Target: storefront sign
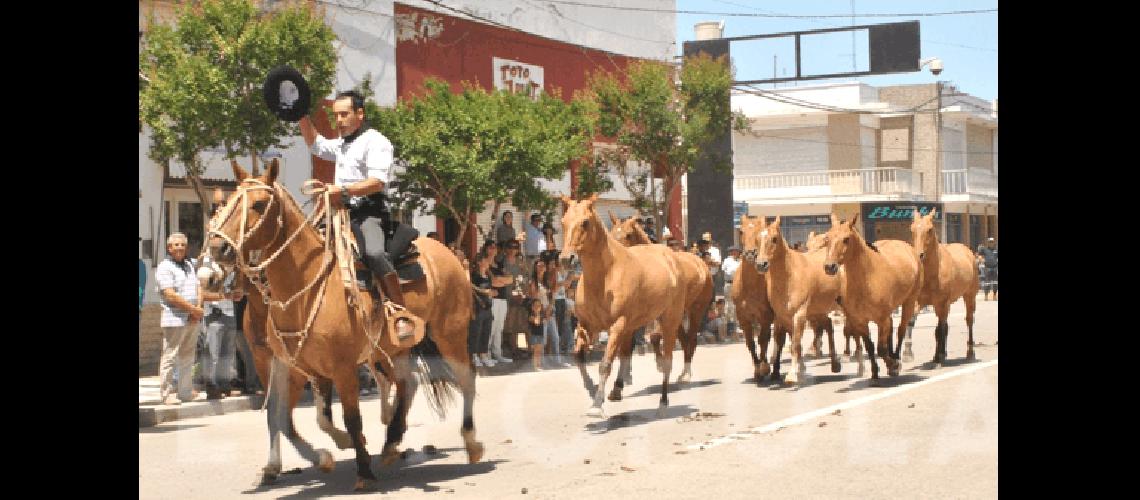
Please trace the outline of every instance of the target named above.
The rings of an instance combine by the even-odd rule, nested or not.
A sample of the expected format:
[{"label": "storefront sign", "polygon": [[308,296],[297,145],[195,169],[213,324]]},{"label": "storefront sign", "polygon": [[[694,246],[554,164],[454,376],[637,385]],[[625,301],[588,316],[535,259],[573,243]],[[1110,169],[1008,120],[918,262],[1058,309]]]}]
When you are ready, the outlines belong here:
[{"label": "storefront sign", "polygon": [[493,57],[493,80],[496,89],[525,94],[536,99],[543,89],[544,81],[544,67]]},{"label": "storefront sign", "polygon": [[885,204],[872,204],[868,203],[862,205],[863,218],[869,221],[874,221],[881,220],[885,221],[906,220],[912,220],[914,210],[917,209],[920,214],[924,216],[937,209],[936,220],[941,220],[943,215],[941,204],[933,203],[907,203]]}]

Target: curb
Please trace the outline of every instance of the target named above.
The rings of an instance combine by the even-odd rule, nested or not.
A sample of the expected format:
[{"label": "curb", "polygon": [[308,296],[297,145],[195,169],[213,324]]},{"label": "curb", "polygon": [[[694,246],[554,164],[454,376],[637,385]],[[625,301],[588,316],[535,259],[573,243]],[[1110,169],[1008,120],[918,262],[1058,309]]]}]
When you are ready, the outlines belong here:
[{"label": "curb", "polygon": [[139,428],[151,427],[164,422],[243,411],[260,409],[263,403],[264,396],[260,395],[229,396],[221,400],[194,401],[176,406],[158,405],[139,406]]}]

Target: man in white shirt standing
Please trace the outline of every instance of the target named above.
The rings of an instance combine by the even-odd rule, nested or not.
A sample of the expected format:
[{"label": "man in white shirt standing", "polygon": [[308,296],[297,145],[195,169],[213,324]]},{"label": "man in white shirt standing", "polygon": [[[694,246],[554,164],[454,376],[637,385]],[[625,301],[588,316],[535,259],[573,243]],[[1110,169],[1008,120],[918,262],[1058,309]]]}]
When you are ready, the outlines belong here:
[{"label": "man in white shirt standing", "polygon": [[[160,326],[163,332],[162,352],[159,371],[161,400],[167,405],[175,405],[193,400],[196,395],[192,382],[192,368],[194,363],[200,323],[203,317],[203,309],[197,305],[199,294],[193,259],[186,257],[188,241],[184,233],[173,233],[167,239],[168,257],[157,266],[155,278],[161,299],[162,311]],[[179,374],[177,388],[174,383],[175,364]]]},{"label": "man in white shirt standing", "polygon": [[[302,134],[314,155],[328,161],[335,161],[335,184],[327,186],[334,209],[344,204],[349,207],[352,228],[361,254],[385,296],[402,307],[406,305],[395,269],[385,252],[384,222],[390,218],[386,200],[385,190],[390,178],[393,162],[393,146],[387,138],[365,123],[364,97],[358,91],[345,91],[337,94],[333,109],[340,138],[326,139],[316,131],[307,115],[299,123]],[[414,334],[414,323],[401,317],[396,323],[397,335],[401,337]]]},{"label": "man in white shirt standing", "polygon": [[533,213],[530,218],[530,224],[525,227],[524,255],[526,259],[528,270],[533,268],[535,262],[546,248],[546,242],[541,228],[543,221],[542,216],[538,213]]}]

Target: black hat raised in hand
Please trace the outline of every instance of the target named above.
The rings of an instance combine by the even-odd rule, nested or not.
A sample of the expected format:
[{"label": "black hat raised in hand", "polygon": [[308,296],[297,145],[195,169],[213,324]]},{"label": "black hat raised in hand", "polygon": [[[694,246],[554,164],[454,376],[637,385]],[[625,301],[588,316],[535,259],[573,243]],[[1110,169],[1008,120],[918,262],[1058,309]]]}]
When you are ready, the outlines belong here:
[{"label": "black hat raised in hand", "polygon": [[267,105],[274,114],[284,121],[296,122],[308,114],[311,104],[311,97],[309,85],[302,75],[292,67],[285,65],[270,70],[263,87],[263,95]]}]

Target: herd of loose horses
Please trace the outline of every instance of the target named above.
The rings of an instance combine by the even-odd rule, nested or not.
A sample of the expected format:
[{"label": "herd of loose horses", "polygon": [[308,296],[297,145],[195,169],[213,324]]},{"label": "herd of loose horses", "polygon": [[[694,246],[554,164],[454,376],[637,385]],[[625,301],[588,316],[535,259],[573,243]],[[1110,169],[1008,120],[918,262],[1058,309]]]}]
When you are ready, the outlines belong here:
[{"label": "herd of loose horses", "polygon": [[[355,449],[358,490],[374,488],[376,482],[362,429],[357,368],[362,362],[379,372],[386,437],[380,457],[382,465],[398,459],[408,411],[421,383],[431,406],[442,415],[458,387],[462,395],[464,417],[461,430],[470,464],[480,461],[485,447],[477,440],[472,413],[476,376],[466,345],[472,298],[467,273],[453,253],[435,239],[420,237],[415,242],[427,278],[403,286],[409,310],[426,321],[428,334],[411,347],[384,333],[385,307],[374,308],[370,294],[350,294],[344,289],[329,241],[334,235],[320,232],[318,219],[329,213],[321,207],[308,217],[278,180],[279,164],[272,159],[262,176],[253,177],[234,162],[237,190],[210,222],[210,251],[216,261],[238,272],[249,298],[243,329],[253,351],[259,376],[266,381],[270,448],[268,464],[260,471],[260,482],[269,484],[281,474],[280,434],[321,471],[331,471],[335,463],[328,450],[316,449],[297,434],[291,415],[309,381],[314,392],[319,427],[342,449]],[[859,377],[863,374],[862,351],[868,353],[873,381],[879,376],[876,354],[893,377],[899,375],[899,353],[907,324],[920,307],[932,306],[938,318],[934,362],[945,361],[949,306],[960,297],[965,301],[969,359],[973,359],[973,319],[979,282],[972,252],[961,244],[939,244],[933,216],[915,214],[912,226],[913,241],[881,240],[869,245],[855,230],[858,215],[844,222],[833,215],[830,231],[810,237],[806,254],[790,248],[782,236],[779,216],[770,224],[762,217],[743,217],[739,226],[744,258],[730,292],[758,380],[781,378],[780,354],[789,336],[792,367],[783,377],[784,383],[802,383],[807,373],[800,341],[806,326],[828,334],[832,372],[839,372],[830,312],[842,311],[846,340],[855,340]],[[667,408],[672,354],[679,339],[685,366],[676,383],[689,382],[700,322],[714,298],[713,282],[707,265],[698,256],[651,243],[634,219],[613,222],[608,232],[594,206],[596,195],[580,201],[565,197],[563,258],[576,253],[583,269],[575,297],[579,326],[575,332],[578,370],[593,402],[587,414],[601,418],[606,386],[615,357],[621,362],[620,374],[629,373],[633,332],[657,320],[660,328],[649,337],[662,378],[659,415]],[[596,386],[586,371],[586,353],[601,331],[609,332]],[[341,399],[345,431],[336,428],[331,419],[332,387]],[[901,308],[897,345],[892,350],[892,311]],[[625,377],[618,375],[608,399],[620,400]],[[870,323],[877,325],[877,342],[870,337]],[[394,403],[389,403],[388,387],[395,387]],[[769,339],[776,344],[768,362]]]}]

